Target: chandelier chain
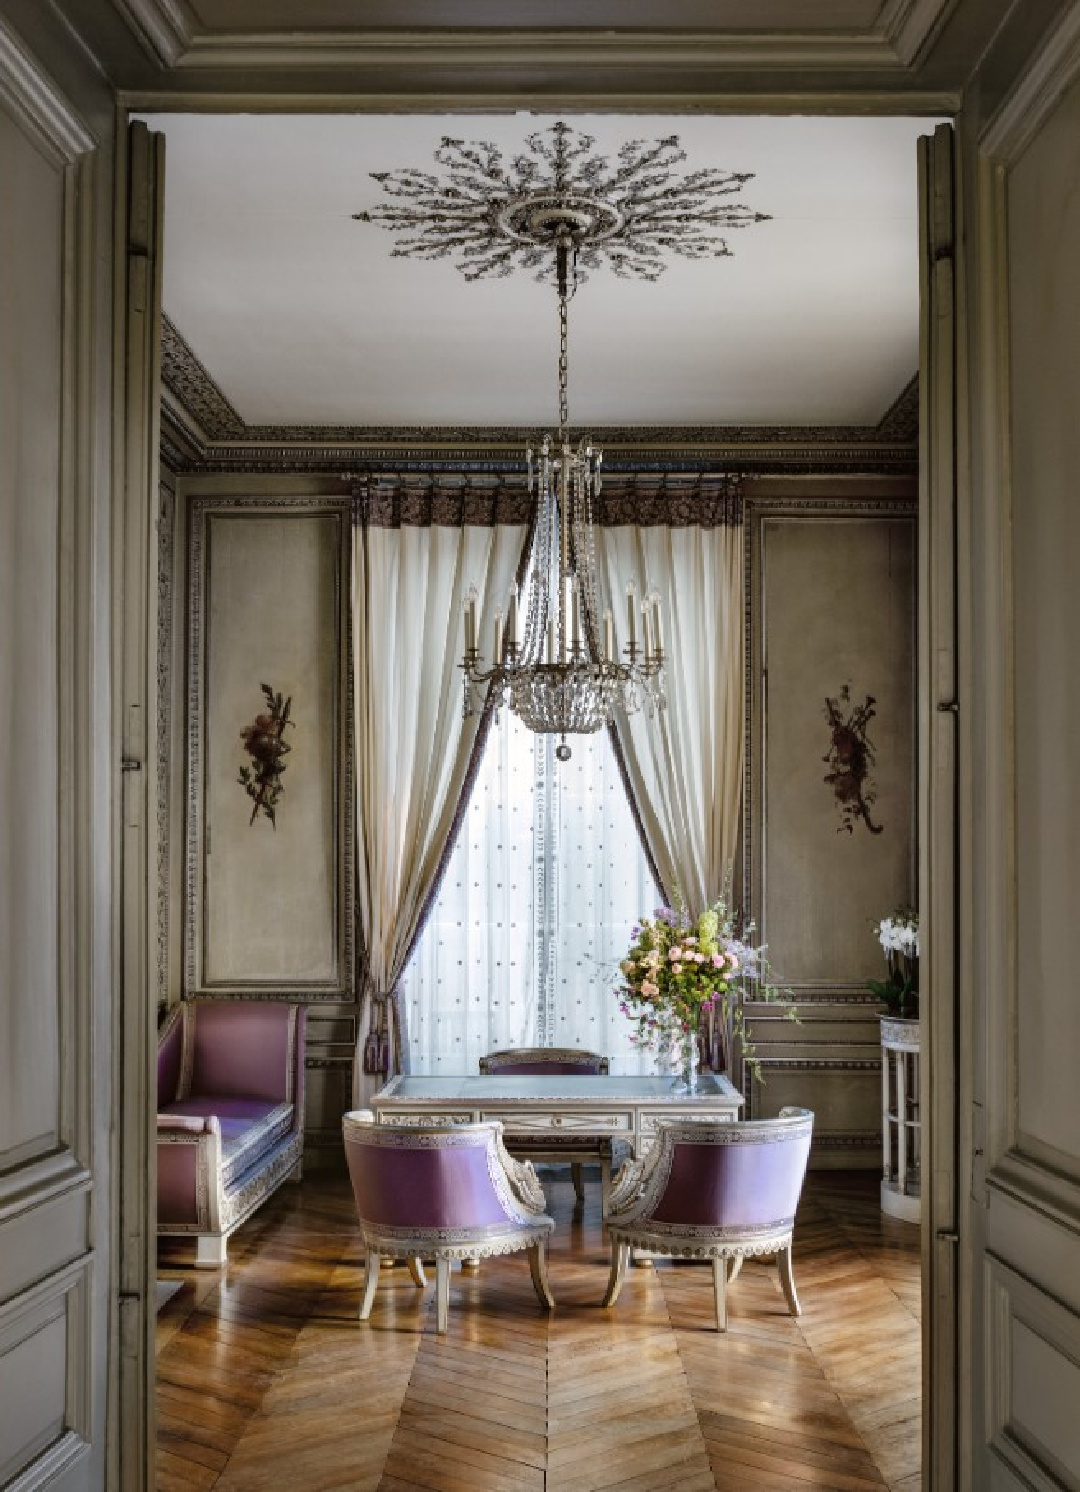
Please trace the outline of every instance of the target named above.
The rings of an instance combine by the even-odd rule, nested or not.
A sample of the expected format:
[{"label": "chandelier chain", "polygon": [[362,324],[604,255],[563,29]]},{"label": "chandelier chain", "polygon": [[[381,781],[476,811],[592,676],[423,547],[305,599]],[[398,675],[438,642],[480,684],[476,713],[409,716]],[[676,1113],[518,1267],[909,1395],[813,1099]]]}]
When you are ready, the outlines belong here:
[{"label": "chandelier chain", "polygon": [[565,445],[569,421],[568,408],[568,306],[569,248],[564,226],[557,241],[558,273],[559,340],[558,377],[560,443]]}]

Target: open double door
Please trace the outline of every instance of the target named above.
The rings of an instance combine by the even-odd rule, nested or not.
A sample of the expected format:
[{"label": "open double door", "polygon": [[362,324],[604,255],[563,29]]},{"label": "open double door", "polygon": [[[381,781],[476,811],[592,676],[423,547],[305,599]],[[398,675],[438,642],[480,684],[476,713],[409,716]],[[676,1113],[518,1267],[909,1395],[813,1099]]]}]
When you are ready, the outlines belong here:
[{"label": "open double door", "polygon": [[[941,127],[919,150],[923,282],[920,612],[920,836],[928,1095],[924,1240],[926,1486],[978,1488],[1080,1486],[1080,1016],[1070,947],[1080,905],[1080,801],[1073,771],[1080,732],[1080,392],[1080,29],[1071,10],[1022,67],[998,69],[993,94],[974,88],[954,131]],[[158,360],[163,142],[138,125],[115,142],[111,100],[79,59],[51,57],[66,41],[46,30],[36,51],[0,20],[0,263],[0,583],[6,731],[0,758],[0,971],[0,1483],[30,1489],[152,1486],[153,1154],[151,1143],[154,689]]]}]

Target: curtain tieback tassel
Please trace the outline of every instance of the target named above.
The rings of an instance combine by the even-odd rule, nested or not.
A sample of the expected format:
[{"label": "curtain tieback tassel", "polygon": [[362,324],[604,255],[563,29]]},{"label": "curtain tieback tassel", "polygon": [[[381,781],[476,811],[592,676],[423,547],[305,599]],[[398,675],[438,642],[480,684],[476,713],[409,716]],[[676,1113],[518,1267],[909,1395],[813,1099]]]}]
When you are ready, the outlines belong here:
[{"label": "curtain tieback tassel", "polygon": [[396,997],[396,990],[388,992],[372,991],[372,1010],[368,1034],[365,1038],[363,1049],[363,1070],[367,1075],[388,1076],[390,1064],[389,1005]]}]

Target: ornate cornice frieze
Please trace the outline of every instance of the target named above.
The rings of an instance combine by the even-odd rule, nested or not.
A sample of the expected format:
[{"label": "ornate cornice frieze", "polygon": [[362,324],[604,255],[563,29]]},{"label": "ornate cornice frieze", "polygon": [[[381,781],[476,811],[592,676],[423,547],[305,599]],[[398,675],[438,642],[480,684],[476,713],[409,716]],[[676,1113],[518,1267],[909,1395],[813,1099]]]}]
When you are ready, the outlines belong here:
[{"label": "ornate cornice frieze", "polygon": [[[355,520],[371,527],[528,525],[535,505],[522,474],[507,476],[438,470],[431,472],[373,473],[353,481]],[[594,507],[595,522],[602,526],[720,527],[742,523],[744,477],[737,473],[670,473],[632,472],[608,477]]]},{"label": "ornate cornice frieze", "polygon": [[[175,473],[246,473],[255,474],[336,473],[348,482],[379,473],[460,472],[523,478],[520,452],[537,431],[523,427],[247,425],[175,327],[163,315],[162,366],[163,397],[161,453],[164,464]],[[694,476],[720,468],[745,472],[913,474],[917,468],[917,380],[912,380],[876,426],[675,426],[597,427],[590,432],[604,446],[607,489],[617,473],[653,474],[657,479],[683,473]]]}]

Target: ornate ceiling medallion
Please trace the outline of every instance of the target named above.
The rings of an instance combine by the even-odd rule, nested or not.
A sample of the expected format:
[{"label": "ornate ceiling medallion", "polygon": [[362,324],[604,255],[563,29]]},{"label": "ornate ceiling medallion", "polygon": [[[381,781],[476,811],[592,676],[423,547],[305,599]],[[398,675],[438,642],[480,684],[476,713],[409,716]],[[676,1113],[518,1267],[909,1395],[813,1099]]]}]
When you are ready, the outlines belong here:
[{"label": "ornate ceiling medallion", "polygon": [[434,156],[443,176],[410,168],[371,174],[395,201],[354,215],[356,221],[377,223],[398,235],[394,256],[427,259],[452,258],[467,280],[507,276],[516,268],[535,270],[540,281],[552,278],[552,251],[559,232],[569,226],[578,284],[603,263],[620,277],[655,281],[664,272],[664,251],[689,259],[731,256],[725,232],[770,218],[734,200],[754,174],[704,168],[678,174],[676,168],[687,158],[677,136],[626,142],[612,161],[593,151],[595,138],[560,122],[526,137],[527,150],[508,163],[494,143],[444,137]]}]

